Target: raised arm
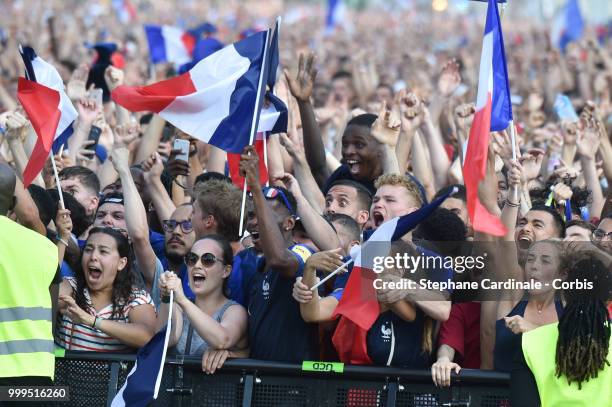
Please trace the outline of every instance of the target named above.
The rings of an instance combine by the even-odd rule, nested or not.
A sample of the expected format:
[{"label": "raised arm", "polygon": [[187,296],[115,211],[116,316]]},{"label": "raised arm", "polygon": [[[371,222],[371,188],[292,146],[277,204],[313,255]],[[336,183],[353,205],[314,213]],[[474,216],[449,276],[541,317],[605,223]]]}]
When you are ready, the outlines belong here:
[{"label": "raised arm", "polygon": [[116,137],[111,155],[111,159],[121,181],[123,191],[125,214],[128,234],[132,242],[137,263],[142,274],[149,289],[152,287],[154,278],[157,259],[149,240],[149,230],[145,208],[131,174],[128,162],[129,158],[129,153],[127,146],[130,140],[137,136],[132,128],[127,126],[119,126],[115,129]]},{"label": "raised arm", "polygon": [[303,146],[297,137],[297,133],[290,130],[289,134],[280,134],[280,141],[290,156],[293,160],[293,167],[294,175],[307,201],[319,214],[323,213],[323,209],[325,205],[325,200],[311,172],[306,159]]},{"label": "raised arm", "polygon": [[165,123],[165,120],[160,116],[156,114],[153,114],[152,118],[147,127],[136,152],[134,162],[139,163],[146,159],[157,150],[162,136]]},{"label": "raised arm", "polygon": [[429,110],[427,106],[423,106],[423,113],[424,121],[421,129],[430,152],[431,157],[435,157],[432,161],[432,169],[436,186],[436,190],[446,185],[447,183],[447,174],[451,164],[445,149],[441,134],[433,121]]},{"label": "raised arm", "polygon": [[245,176],[247,185],[249,187],[252,194],[255,212],[257,219],[261,243],[268,267],[278,271],[284,276],[289,278],[293,278],[299,267],[298,259],[288,250],[286,242],[276,221],[276,217],[272,210],[268,205],[259,184],[260,175],[259,177],[258,157],[253,146],[246,146],[241,156],[240,167],[241,173]]},{"label": "raised arm", "polygon": [[297,203],[297,213],[301,220],[306,232],[311,238],[316,246],[321,250],[330,250],[338,248],[340,244],[338,237],[332,226],[323,218],[321,214],[314,209],[302,193],[301,189],[296,179],[290,173],[285,173],[281,180],[296,199]]},{"label": "raised arm", "polygon": [[297,100],[301,118],[303,129],[305,155],[313,175],[319,186],[323,186],[330,173],[327,168],[325,150],[322,139],[320,129],[316,120],[314,110],[310,100],[313,90],[317,72],[314,66],[314,53],[307,54],[309,55],[300,54],[299,59],[297,76],[293,79],[286,69],[284,72],[291,93]]},{"label": "raised arm", "polygon": [[68,140],[68,146],[69,156],[72,162],[76,162],[77,155],[84,142],[87,140],[91,127],[96,119],[102,112],[102,106],[97,105],[96,100],[84,98],[79,101],[76,106],[79,114],[76,127],[73,135]]},{"label": "raised arm", "polygon": [[169,219],[176,208],[166,189],[162,183],[160,178],[163,171],[163,166],[161,156],[156,152],[141,164],[144,172],[145,187],[148,191],[159,220],[161,222]]},{"label": "raised arm", "polygon": [[590,117],[584,121],[584,128],[578,132],[577,147],[577,152],[580,157],[583,172],[587,188],[591,191],[592,199],[589,212],[591,218],[600,216],[605,202],[595,163],[595,157],[600,145],[600,139],[599,128],[594,118]]}]

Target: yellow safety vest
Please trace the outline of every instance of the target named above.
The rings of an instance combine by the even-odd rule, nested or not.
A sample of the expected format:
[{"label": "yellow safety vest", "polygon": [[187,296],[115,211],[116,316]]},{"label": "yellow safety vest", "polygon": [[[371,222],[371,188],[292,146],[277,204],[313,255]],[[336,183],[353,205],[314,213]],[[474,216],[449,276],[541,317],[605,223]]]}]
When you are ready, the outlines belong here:
[{"label": "yellow safety vest", "polygon": [[612,399],[612,337],[610,343],[610,350],[607,356],[608,365],[600,372],[596,378],[582,383],[580,391],[577,383],[568,384],[567,378],[563,376],[557,378],[555,373],[556,365],[555,360],[558,335],[558,323],[552,323],[522,334],[522,349],[527,363],[535,378],[542,407],[576,407],[580,406],[597,407],[609,407]]},{"label": "yellow safety vest", "polygon": [[58,267],[58,254],[56,246],[45,237],[20,225],[4,216],[0,216],[0,377],[40,376],[54,378],[54,347],[52,331],[52,313],[49,289]]}]

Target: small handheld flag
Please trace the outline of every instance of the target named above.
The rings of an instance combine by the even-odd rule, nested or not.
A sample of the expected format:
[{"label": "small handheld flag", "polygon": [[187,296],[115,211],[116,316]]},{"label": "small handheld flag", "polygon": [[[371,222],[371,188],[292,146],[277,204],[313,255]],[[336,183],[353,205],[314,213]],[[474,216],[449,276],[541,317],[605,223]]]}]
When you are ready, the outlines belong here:
[{"label": "small handheld flag", "polygon": [[63,143],[72,133],[72,125],[78,114],[64,90],[64,84],[57,70],[51,65],[36,55],[35,51],[30,47],[21,47],[20,52],[25,65],[26,78],[19,78],[17,96],[33,126],[38,138],[27,165],[24,171],[23,178],[24,185],[27,187],[41,171],[50,153],[53,142],[60,139]]},{"label": "small handheld flag", "polygon": [[[351,257],[355,256],[354,265],[339,303],[334,312],[333,317],[341,317],[333,336],[332,341],[342,362],[354,364],[373,364],[367,352],[366,334],[378,317],[380,309],[373,283],[375,276],[371,262],[374,257],[381,256],[388,256],[393,241],[397,241],[414,228],[440,206],[444,200],[457,190],[454,189],[416,211],[406,215],[394,218],[384,223],[372,233],[358,251],[351,251]],[[366,255],[362,255],[371,242],[377,242],[374,255],[371,249]]]},{"label": "small handheld flag", "polygon": [[478,185],[485,177],[490,131],[500,131],[506,129],[512,122],[512,111],[502,32],[497,6],[495,0],[489,0],[480,64],[476,111],[470,133],[463,170],[463,174],[467,193],[467,203],[469,216],[475,231],[483,232],[496,236],[503,236],[506,232],[506,228],[498,217],[490,214],[478,198]]}]

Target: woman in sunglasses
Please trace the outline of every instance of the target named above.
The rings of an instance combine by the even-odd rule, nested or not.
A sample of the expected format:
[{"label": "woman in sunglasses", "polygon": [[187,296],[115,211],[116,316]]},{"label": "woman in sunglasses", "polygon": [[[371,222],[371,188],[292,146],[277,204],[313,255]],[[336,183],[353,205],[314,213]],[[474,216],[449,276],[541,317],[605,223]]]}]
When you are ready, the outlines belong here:
[{"label": "woman in sunglasses", "polygon": [[228,241],[220,235],[208,235],[195,242],[185,259],[188,271],[189,284],[195,295],[195,302],[191,301],[184,295],[181,279],[172,272],[165,272],[160,278],[159,283],[162,299],[162,304],[159,312],[158,329],[166,324],[167,320],[170,292],[173,291],[175,304],[169,346],[175,346],[176,354],[202,356],[202,370],[210,374],[221,367],[228,357],[248,357],[247,340],[247,312],[239,303],[228,299],[227,284],[232,268],[232,250]]}]

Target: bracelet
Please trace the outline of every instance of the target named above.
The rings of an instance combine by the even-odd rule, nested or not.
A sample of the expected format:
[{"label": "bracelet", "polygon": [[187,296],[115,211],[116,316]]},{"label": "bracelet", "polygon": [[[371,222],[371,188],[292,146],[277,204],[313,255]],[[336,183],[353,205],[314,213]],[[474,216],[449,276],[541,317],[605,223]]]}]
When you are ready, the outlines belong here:
[{"label": "bracelet", "polygon": [[164,303],[170,303],[170,296],[162,296],[161,298],[161,302]]},{"label": "bracelet", "polygon": [[58,242],[60,242],[67,247],[69,246],[69,243],[61,238],[60,238],[58,234],[57,238]]},{"label": "bracelet", "polygon": [[506,199],[506,204],[511,207],[518,207],[520,206],[520,202],[518,203],[513,203],[508,199]]},{"label": "bracelet", "polygon": [[96,316],[92,325],[92,328],[96,329],[96,325],[98,320],[98,317]]}]

